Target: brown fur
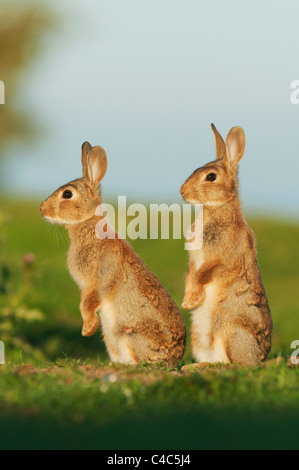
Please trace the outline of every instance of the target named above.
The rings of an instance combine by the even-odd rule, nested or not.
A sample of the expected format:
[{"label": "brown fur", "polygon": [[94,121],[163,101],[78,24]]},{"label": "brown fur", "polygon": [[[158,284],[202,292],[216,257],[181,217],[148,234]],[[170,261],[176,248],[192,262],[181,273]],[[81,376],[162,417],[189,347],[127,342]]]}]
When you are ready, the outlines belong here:
[{"label": "brown fur", "polygon": [[[94,334],[101,322],[104,340],[109,354],[112,361],[136,364],[140,362],[163,363],[172,366],[177,364],[182,358],[185,345],[185,327],[179,309],[155,276],[137,255],[126,241],[115,235],[115,239],[100,239],[96,237],[96,225],[103,217],[95,215],[95,210],[101,203],[99,185],[105,174],[107,166],[106,154],[101,147],[93,147],[87,142],[82,145],[82,157],[83,177],[66,184],[54,192],[41,206],[41,214],[51,222],[65,224],[68,230],[70,239],[70,247],[68,255],[68,267],[72,276],[79,286],[81,291],[80,309],[83,320],[82,335],[87,336]],[[65,190],[72,191],[72,197],[66,200],[63,195]]]},{"label": "brown fur", "polygon": [[[228,361],[243,364],[256,364],[267,357],[271,344],[272,322],[268,302],[262,282],[257,260],[254,236],[244,220],[241,212],[238,191],[237,169],[245,148],[245,137],[243,129],[239,127],[231,128],[225,143],[212,123],[215,140],[216,152],[216,160],[205,165],[194,172],[180,188],[183,199],[190,203],[203,204],[203,245],[201,250],[189,250],[189,269],[186,276],[185,293],[182,305],[185,309],[195,309],[192,314],[192,344],[194,357],[201,362],[218,362]],[[215,173],[216,181],[206,180],[209,173]]]}]

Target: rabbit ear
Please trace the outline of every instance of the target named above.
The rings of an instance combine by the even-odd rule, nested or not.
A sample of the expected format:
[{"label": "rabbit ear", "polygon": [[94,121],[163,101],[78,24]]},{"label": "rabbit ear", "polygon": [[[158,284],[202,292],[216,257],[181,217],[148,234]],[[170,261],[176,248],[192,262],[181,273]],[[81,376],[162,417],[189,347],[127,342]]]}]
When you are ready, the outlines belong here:
[{"label": "rabbit ear", "polygon": [[92,148],[92,147],[89,142],[88,143],[87,141],[82,144],[81,152],[81,156],[83,173],[83,178],[87,178],[88,177],[87,172],[87,157],[88,153]]},{"label": "rabbit ear", "polygon": [[104,177],[107,169],[107,158],[104,149],[99,146],[95,146],[88,152],[87,159],[87,177],[92,187],[98,186]]},{"label": "rabbit ear", "polygon": [[223,139],[213,123],[211,123],[211,125],[214,135],[216,151],[216,159],[220,159],[225,158],[226,152],[226,148]]},{"label": "rabbit ear", "polygon": [[232,128],[228,134],[226,140],[226,155],[231,167],[235,169],[242,158],[245,150],[245,134],[243,128],[238,126]]}]

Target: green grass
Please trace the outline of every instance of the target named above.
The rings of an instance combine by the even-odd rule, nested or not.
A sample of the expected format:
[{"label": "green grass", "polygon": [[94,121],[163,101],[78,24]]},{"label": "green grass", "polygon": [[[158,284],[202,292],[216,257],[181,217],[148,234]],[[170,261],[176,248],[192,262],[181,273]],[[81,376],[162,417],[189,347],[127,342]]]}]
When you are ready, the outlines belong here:
[{"label": "green grass", "polygon": [[296,428],[298,424],[297,411],[299,395],[298,384],[299,368],[289,368],[284,361],[272,363],[269,367],[260,367],[253,370],[215,367],[184,375],[176,372],[145,367],[134,370],[123,367],[116,368],[101,364],[93,368],[67,360],[63,363],[47,365],[43,370],[9,366],[1,373],[1,388],[5,390],[5,408],[1,413],[1,429],[0,436],[1,448],[24,448],[133,449],[171,449],[272,448],[294,448],[298,446]]},{"label": "green grass", "polygon": [[[46,224],[40,217],[38,202],[10,202],[3,200],[1,209],[5,217],[1,224],[0,340],[5,341],[6,364],[0,366],[0,449],[7,449],[59,449],[187,449],[298,448],[297,430],[299,423],[299,368],[291,365],[289,361],[291,341],[299,338],[298,294],[299,276],[299,256],[298,249],[299,225],[259,218],[248,219],[257,239],[259,262],[272,313],[274,326],[273,343],[269,359],[265,364],[251,369],[217,365],[194,371],[181,367],[192,362],[189,334],[185,356],[176,370],[141,365],[137,368],[110,365],[100,333],[88,339],[81,336],[81,319],[79,311],[79,291],[67,272],[66,259],[68,244],[65,229]],[[187,254],[183,248],[184,240],[137,240],[130,243],[169,291],[179,306],[183,296]],[[35,254],[34,264],[25,266],[22,257],[28,253]],[[189,332],[189,312],[182,311],[184,318]]]}]

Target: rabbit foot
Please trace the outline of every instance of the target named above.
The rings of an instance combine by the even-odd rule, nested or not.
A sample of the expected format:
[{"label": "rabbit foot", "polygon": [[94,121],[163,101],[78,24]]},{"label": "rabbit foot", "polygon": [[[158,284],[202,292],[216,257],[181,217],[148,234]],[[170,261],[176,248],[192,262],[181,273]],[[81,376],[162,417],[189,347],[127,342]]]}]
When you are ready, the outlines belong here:
[{"label": "rabbit foot", "polygon": [[99,326],[100,321],[98,316],[96,315],[95,315],[92,320],[84,321],[84,322],[81,335],[87,337],[93,335],[97,330]]}]

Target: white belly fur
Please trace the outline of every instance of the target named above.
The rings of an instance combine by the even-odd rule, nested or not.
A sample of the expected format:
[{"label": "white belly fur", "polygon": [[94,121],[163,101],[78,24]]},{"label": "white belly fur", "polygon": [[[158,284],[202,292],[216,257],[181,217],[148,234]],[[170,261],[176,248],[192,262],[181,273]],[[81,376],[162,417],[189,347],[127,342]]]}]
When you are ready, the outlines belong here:
[{"label": "white belly fur", "polygon": [[194,345],[193,350],[193,355],[198,362],[207,362],[211,363],[220,362],[230,362],[225,351],[223,341],[221,335],[213,335],[213,342],[211,345],[211,334],[213,326],[212,323],[212,315],[216,307],[217,299],[217,287],[214,282],[205,287],[205,299],[203,304],[192,312],[192,327],[199,340],[199,348]]},{"label": "white belly fur", "polygon": [[108,338],[109,342],[113,348],[116,352],[115,356],[109,350],[110,359],[114,362],[119,362],[125,364],[134,364],[136,363],[128,346],[128,338],[124,335],[119,338],[116,337],[114,332],[115,324],[115,313],[112,301],[103,301],[101,305],[99,314],[100,314],[101,323],[104,336]]}]

